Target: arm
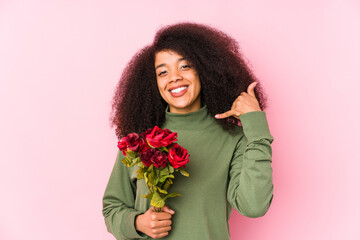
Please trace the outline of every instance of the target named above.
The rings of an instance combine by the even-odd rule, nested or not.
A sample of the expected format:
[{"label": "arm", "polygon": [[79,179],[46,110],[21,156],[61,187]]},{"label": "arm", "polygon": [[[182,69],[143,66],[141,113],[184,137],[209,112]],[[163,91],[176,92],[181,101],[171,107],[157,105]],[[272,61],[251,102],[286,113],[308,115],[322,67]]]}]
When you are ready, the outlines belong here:
[{"label": "arm", "polygon": [[243,127],[244,135],[238,143],[230,165],[229,178],[229,182],[227,196],[229,203],[240,213],[245,216],[253,218],[264,216],[270,206],[273,196],[272,169],[271,165],[272,159],[272,152],[271,145],[273,138],[270,133],[266,117],[265,112],[261,111],[255,111],[240,115],[240,119]]},{"label": "arm", "polygon": [[120,150],[117,155],[117,158],[108,182],[103,198],[103,207],[102,212],[105,219],[107,230],[114,235],[116,239],[125,239],[144,238],[145,235],[140,235],[135,228],[135,217],[138,215],[143,213],[134,209],[136,185],[137,184],[131,181],[127,167],[120,161],[124,158]]}]

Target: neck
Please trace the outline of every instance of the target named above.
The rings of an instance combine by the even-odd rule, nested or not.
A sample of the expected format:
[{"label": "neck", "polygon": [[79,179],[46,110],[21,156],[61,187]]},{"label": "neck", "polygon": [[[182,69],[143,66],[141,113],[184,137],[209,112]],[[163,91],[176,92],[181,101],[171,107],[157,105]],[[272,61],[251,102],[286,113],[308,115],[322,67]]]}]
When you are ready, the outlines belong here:
[{"label": "neck", "polygon": [[166,107],[165,118],[166,118],[165,125],[164,127],[167,128],[175,130],[197,130],[206,128],[209,123],[212,122],[212,118],[208,112],[206,105],[203,106],[203,107],[198,110],[192,112],[182,113],[177,113],[169,112],[169,106]]},{"label": "neck", "polygon": [[178,108],[168,105],[169,106],[169,110],[171,113],[184,114],[197,111],[201,109],[202,105],[200,99],[200,98],[194,102],[191,106],[184,108]]}]

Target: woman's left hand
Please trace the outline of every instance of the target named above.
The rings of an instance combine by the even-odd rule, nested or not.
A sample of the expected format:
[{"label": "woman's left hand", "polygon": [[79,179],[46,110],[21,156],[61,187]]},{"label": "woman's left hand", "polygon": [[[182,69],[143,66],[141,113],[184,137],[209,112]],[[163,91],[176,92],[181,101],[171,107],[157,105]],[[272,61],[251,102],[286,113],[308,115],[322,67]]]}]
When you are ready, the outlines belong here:
[{"label": "woman's left hand", "polygon": [[232,109],[228,111],[221,114],[219,114],[215,115],[215,118],[220,119],[226,118],[232,116],[239,119],[240,115],[250,112],[255,111],[261,111],[258,100],[256,98],[254,91],[254,89],[257,84],[257,82],[253,82],[248,86],[247,93],[243,92],[236,99],[233,103],[231,108]]}]

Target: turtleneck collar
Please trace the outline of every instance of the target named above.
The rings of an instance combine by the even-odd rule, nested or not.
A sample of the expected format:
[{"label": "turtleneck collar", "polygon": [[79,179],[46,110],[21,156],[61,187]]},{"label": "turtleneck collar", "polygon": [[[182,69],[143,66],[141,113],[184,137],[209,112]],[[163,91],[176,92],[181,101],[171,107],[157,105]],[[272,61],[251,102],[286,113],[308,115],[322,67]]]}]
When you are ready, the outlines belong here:
[{"label": "turtleneck collar", "polygon": [[211,123],[211,117],[209,113],[206,105],[203,106],[203,107],[196,111],[184,114],[174,113],[169,112],[169,106],[166,107],[165,114],[165,125],[164,127],[175,130],[198,130],[206,128],[209,123],[210,121]]}]

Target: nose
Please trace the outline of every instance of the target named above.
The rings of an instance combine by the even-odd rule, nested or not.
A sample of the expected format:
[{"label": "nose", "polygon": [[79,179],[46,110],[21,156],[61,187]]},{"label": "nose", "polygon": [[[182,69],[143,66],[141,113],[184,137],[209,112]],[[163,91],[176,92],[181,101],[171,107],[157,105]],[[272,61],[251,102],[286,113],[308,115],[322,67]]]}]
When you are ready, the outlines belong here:
[{"label": "nose", "polygon": [[176,82],[177,80],[181,80],[182,78],[181,72],[180,71],[176,69],[176,70],[171,71],[170,82]]}]

